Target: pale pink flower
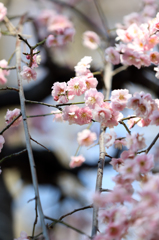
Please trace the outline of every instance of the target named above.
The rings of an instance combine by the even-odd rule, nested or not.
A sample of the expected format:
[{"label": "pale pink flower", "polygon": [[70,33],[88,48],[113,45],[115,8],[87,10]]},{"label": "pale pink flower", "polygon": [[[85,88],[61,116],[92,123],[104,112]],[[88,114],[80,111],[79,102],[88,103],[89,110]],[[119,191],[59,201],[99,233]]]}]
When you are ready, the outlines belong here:
[{"label": "pale pink flower", "polygon": [[85,158],[81,155],[77,156],[71,156],[71,161],[69,165],[72,169],[73,168],[81,166],[84,161],[85,163]]},{"label": "pale pink flower", "polygon": [[60,44],[58,40],[60,40],[58,38],[51,34],[47,37],[46,42],[46,46],[49,47],[53,47],[51,46],[55,47],[53,46],[59,46]]},{"label": "pale pink flower", "polygon": [[5,144],[5,140],[3,136],[1,134],[0,137],[0,153],[3,147],[4,142]]},{"label": "pale pink flower", "polygon": [[[6,124],[10,124],[20,113],[20,109],[15,108],[13,111],[7,110],[7,112],[5,116],[5,118]],[[18,126],[22,120],[22,116],[21,116],[10,126],[13,127]]]},{"label": "pale pink flower", "polygon": [[[141,120],[137,122],[137,125],[140,127],[145,127],[150,125],[151,121],[149,118],[145,118],[147,119],[139,119]],[[150,114],[150,116],[151,116],[151,115]]]},{"label": "pale pink flower", "polygon": [[130,118],[127,123],[129,125],[129,129],[133,128],[140,120],[141,118],[136,117],[134,118]]},{"label": "pale pink flower", "polygon": [[111,93],[111,99],[110,97],[111,102],[111,106],[114,110],[119,111],[121,111],[126,107],[128,99],[133,96],[130,93],[129,95],[129,90],[125,89],[121,89],[119,90],[113,90]]},{"label": "pale pink flower", "polygon": [[143,134],[134,133],[131,135],[127,134],[126,139],[125,139],[127,143],[127,146],[130,151],[135,152],[142,149],[146,147],[145,141],[145,137],[144,139]]},{"label": "pale pink flower", "polygon": [[122,225],[120,221],[119,220],[116,224],[116,222],[112,222],[107,225],[106,233],[107,239],[118,239],[118,240],[122,238],[122,234],[124,234],[124,228],[123,223]]},{"label": "pale pink flower", "polygon": [[113,127],[118,125],[118,121],[119,121],[123,118],[123,114],[121,112],[113,110],[112,108],[111,111],[111,118],[104,123],[105,126],[110,128],[114,128]]},{"label": "pale pink flower", "polygon": [[62,15],[58,14],[59,15],[55,15],[50,18],[49,17],[48,26],[48,31],[51,32],[58,34],[63,34],[65,30],[65,29],[69,28],[73,28],[73,25],[71,21],[66,17]]},{"label": "pale pink flower", "polygon": [[78,133],[77,138],[77,142],[80,144],[78,145],[90,146],[97,138],[97,136],[95,132],[92,132],[88,129],[87,129],[83,130],[84,131]]},{"label": "pale pink flower", "polygon": [[159,126],[159,110],[154,110],[156,111],[153,111],[149,118],[151,126],[152,124],[153,126],[153,124],[157,126]]},{"label": "pale pink flower", "polygon": [[77,77],[73,78],[69,81],[67,82],[68,86],[67,88],[68,94],[69,95],[75,95],[79,96],[83,94],[86,90],[86,85],[84,77]]},{"label": "pale pink flower", "polygon": [[121,57],[121,60],[122,64],[127,65],[133,65],[138,68],[142,67],[141,66],[140,56],[139,52],[132,50],[134,49],[126,48]]},{"label": "pale pink flower", "polygon": [[117,136],[114,130],[115,129],[110,129],[110,133],[105,133],[104,138],[105,146],[108,148],[113,145]]},{"label": "pale pink flower", "polygon": [[90,67],[90,63],[92,62],[92,57],[88,56],[86,56],[80,60],[74,68],[75,68],[76,76],[80,76],[87,75],[87,73],[91,72],[89,71]]},{"label": "pale pink flower", "polygon": [[151,154],[144,154],[136,156],[134,160],[139,167],[140,168],[140,172],[143,174],[144,174],[150,171],[154,166],[154,156]]},{"label": "pale pink flower", "polygon": [[124,139],[120,139],[122,140],[115,140],[114,145],[114,147],[120,149],[121,150],[123,146],[126,146],[126,140]]},{"label": "pale pink flower", "polygon": [[91,72],[88,72],[84,77],[84,78],[86,85],[86,89],[89,90],[91,88],[96,88],[98,83],[98,81],[97,80]]},{"label": "pale pink flower", "polygon": [[16,240],[28,240],[28,236],[26,232],[25,231],[21,231],[20,236],[18,239],[13,239]]},{"label": "pale pink flower", "polygon": [[136,12],[133,12],[123,17],[123,21],[127,28],[128,27],[132,24],[135,23],[138,25],[140,24],[141,18],[140,14]]},{"label": "pale pink flower", "polygon": [[110,163],[113,167],[114,170],[119,171],[117,170],[121,167],[120,166],[124,164],[124,160],[120,158],[112,158],[110,162]]},{"label": "pale pink flower", "polygon": [[105,125],[105,124],[112,116],[111,114],[111,110],[109,108],[99,107],[98,106],[94,109],[93,113],[94,119],[98,122],[103,124],[101,125]]},{"label": "pale pink flower", "polygon": [[23,79],[28,81],[29,83],[33,78],[34,82],[37,78],[37,74],[35,70],[29,67],[25,66],[23,66],[23,69],[20,74]]},{"label": "pale pink flower", "polygon": [[83,33],[83,45],[91,49],[97,49],[100,44],[100,39],[99,37],[95,32],[91,31],[87,31]]},{"label": "pale pink flower", "polygon": [[0,21],[4,21],[3,20],[7,13],[7,9],[4,5],[4,4],[0,2]]},{"label": "pale pink flower", "polygon": [[60,82],[62,83],[58,82],[55,82],[53,85],[52,89],[53,89],[51,93],[55,101],[59,102],[60,103],[67,103],[69,100],[67,96],[67,91],[66,93],[67,89],[67,85],[66,82]]},{"label": "pale pink flower", "polygon": [[85,92],[85,96],[84,98],[86,106],[88,106],[92,109],[94,109],[94,108],[102,103],[104,99],[104,95],[101,93],[97,91],[97,89],[92,88],[90,89]]},{"label": "pale pink flower", "polygon": [[78,108],[76,111],[76,116],[77,116],[76,120],[76,124],[82,125],[90,123],[92,120],[92,110],[88,107],[84,107],[82,108]]},{"label": "pale pink flower", "polygon": [[51,20],[52,16],[56,15],[56,12],[51,9],[44,9],[38,16],[36,20],[36,21],[38,25],[46,26],[48,24],[49,20],[50,18]]},{"label": "pale pink flower", "polygon": [[[5,70],[0,69],[0,84],[5,84],[7,81],[8,80],[4,77],[7,76],[8,76],[10,72],[11,71]],[[8,62],[4,59],[0,61],[0,67],[4,68],[8,67]]]},{"label": "pale pink flower", "polygon": [[115,65],[120,63],[120,55],[118,51],[114,49],[116,48],[112,47],[108,47],[105,51],[105,55],[106,61],[110,62]]},{"label": "pale pink flower", "polygon": [[79,109],[79,107],[75,105],[70,105],[72,106],[66,106],[63,110],[63,120],[70,122],[68,123],[71,124],[75,124],[77,120],[77,115],[76,113]]},{"label": "pale pink flower", "polygon": [[140,171],[139,167],[134,161],[130,160],[126,160],[124,163],[124,165],[121,165],[119,169],[118,167],[118,171],[121,175],[122,173],[123,178],[126,179],[133,181],[134,180],[138,178],[139,174],[139,169]]},{"label": "pale pink flower", "polygon": [[52,111],[50,112],[54,114],[53,123],[54,121],[57,122],[63,122],[63,113],[60,112],[62,111],[57,110],[56,111]]},{"label": "pale pink flower", "polygon": [[[37,51],[38,50],[34,50],[33,52],[35,55],[33,57],[31,68],[37,68],[41,61],[41,55],[35,54]],[[27,54],[27,56],[28,56],[28,55]],[[29,56],[30,58],[30,55]]]}]

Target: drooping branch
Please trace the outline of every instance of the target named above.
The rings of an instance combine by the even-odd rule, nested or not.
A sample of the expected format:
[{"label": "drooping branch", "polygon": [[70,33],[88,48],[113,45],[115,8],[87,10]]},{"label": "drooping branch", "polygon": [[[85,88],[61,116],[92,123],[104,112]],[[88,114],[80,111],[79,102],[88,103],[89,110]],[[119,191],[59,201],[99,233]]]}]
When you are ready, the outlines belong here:
[{"label": "drooping branch", "polygon": [[[43,212],[39,195],[38,184],[36,172],[36,168],[33,155],[32,150],[31,144],[30,137],[27,120],[25,106],[25,100],[23,88],[21,74],[20,76],[21,68],[21,42],[18,36],[17,35],[16,44],[16,60],[17,74],[19,91],[19,95],[21,107],[21,111],[22,115],[24,128],[26,141],[26,146],[28,153],[29,160],[32,178],[35,194],[35,196],[37,200],[37,204],[41,222],[44,236],[46,240],[49,240],[47,230],[44,219],[44,215]],[[18,32],[21,33],[22,31],[23,24],[25,17],[26,16],[23,16],[20,21],[19,27],[18,28]]]}]

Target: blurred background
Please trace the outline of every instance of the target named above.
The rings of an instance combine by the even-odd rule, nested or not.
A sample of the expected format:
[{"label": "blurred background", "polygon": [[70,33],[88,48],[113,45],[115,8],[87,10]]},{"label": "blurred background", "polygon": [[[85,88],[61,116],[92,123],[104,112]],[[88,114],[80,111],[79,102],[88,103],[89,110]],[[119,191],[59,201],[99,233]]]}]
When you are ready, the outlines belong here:
[{"label": "blurred background", "polygon": [[[86,125],[82,126],[70,125],[66,122],[62,123],[53,121],[53,115],[44,117],[32,118],[28,119],[30,133],[31,137],[49,149],[49,151],[32,141],[33,152],[36,163],[40,195],[43,209],[45,215],[53,218],[57,218],[77,208],[83,207],[92,203],[92,196],[94,192],[99,152],[99,146],[97,145],[89,149],[82,147],[79,152],[86,157],[86,162],[79,168],[70,169],[69,165],[70,159],[75,153],[78,147],[77,138],[77,133],[88,127]],[[38,22],[39,17],[44,9],[50,9],[66,16],[72,21],[76,31],[73,41],[64,46],[48,48],[44,45],[38,48],[42,59],[40,66],[37,70],[38,78],[36,82],[24,83],[24,90],[26,99],[54,104],[55,103],[51,95],[51,88],[54,82],[67,82],[70,78],[75,76],[74,67],[84,56],[92,56],[93,60],[91,66],[92,72],[102,70],[104,65],[103,58],[99,51],[86,48],[82,43],[82,33],[88,30],[95,31],[102,38],[103,50],[106,46],[105,41],[105,31],[98,12],[93,0],[67,0],[63,1],[29,0],[8,0],[2,1],[8,9],[8,17],[12,19],[12,23],[17,26],[20,16],[26,13],[28,14],[28,20],[24,25],[23,33],[29,35],[28,41],[32,46],[46,37],[46,31]],[[27,232],[28,236],[32,234],[32,229],[35,218],[35,200],[30,201],[34,196],[34,190],[32,184],[29,164],[27,154],[23,153],[22,155],[8,159],[1,165],[2,173],[0,177],[0,240],[8,240],[19,237],[22,230]],[[136,91],[141,91],[150,92],[154,98],[159,98],[159,83],[153,71],[153,66],[146,68],[142,68],[139,70],[134,67],[130,67],[125,71],[121,72],[114,77],[112,83],[112,89],[127,88],[132,94]],[[142,7],[142,1],[112,0],[98,0],[104,13],[107,26],[111,31],[112,44],[116,36],[114,31],[115,23],[123,23],[123,16],[127,15],[133,12],[141,11]],[[5,143],[0,155],[0,159],[11,154],[18,152],[25,149],[25,140],[22,122],[18,127],[8,129],[3,135],[5,139]],[[6,126],[4,117],[8,109],[20,108],[18,93],[13,91],[0,91],[0,128],[1,130]],[[90,234],[91,230],[92,209],[88,209],[84,211],[76,213],[66,218],[68,223]],[[66,236],[70,239],[84,239],[83,236],[58,223],[50,233],[50,239],[63,240]],[[16,37],[8,36],[1,36],[0,43],[0,60],[4,59],[8,60],[15,49]],[[107,188],[112,189],[114,184],[111,179],[116,173],[109,164],[109,159],[106,159],[106,163],[104,171],[103,188]],[[47,114],[56,109],[40,105],[35,105],[27,104],[27,115]],[[139,131],[144,134],[148,145],[152,141],[156,133],[156,127],[150,126],[145,130],[135,126],[134,131]],[[11,87],[17,87],[17,81],[16,72],[14,69],[7,78],[6,86]],[[118,137],[123,137],[126,133],[122,125],[115,127]],[[108,150],[108,154],[114,157],[119,156],[120,152],[112,147]],[[99,135],[100,127],[98,123],[92,123],[91,130]],[[97,76],[99,82],[97,87],[99,91],[104,87],[101,77]],[[36,235],[41,231],[39,216],[36,228]],[[10,66],[15,66],[15,57],[10,61]],[[23,52],[28,51],[25,44],[22,44]],[[122,113],[126,116],[132,113],[126,110]],[[152,150],[152,152],[158,151],[157,143]],[[1,24],[1,30],[5,26]],[[83,99],[78,97],[77,101]],[[22,59],[26,60],[23,54]]]}]

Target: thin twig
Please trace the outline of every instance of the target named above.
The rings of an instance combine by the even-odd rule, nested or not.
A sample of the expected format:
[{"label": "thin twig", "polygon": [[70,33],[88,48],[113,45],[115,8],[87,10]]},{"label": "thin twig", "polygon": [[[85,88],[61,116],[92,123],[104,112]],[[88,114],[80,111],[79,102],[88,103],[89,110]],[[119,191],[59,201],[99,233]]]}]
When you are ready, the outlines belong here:
[{"label": "thin twig", "polygon": [[6,68],[0,67],[0,69],[5,70],[12,70],[16,69],[16,66],[11,66],[13,67],[4,67]]},{"label": "thin twig", "polygon": [[131,135],[131,131],[129,130],[127,126],[124,122],[120,120],[119,123],[123,125],[128,133],[130,135]]},{"label": "thin twig", "polygon": [[5,88],[0,88],[0,90],[13,90],[19,92],[19,89],[11,87],[3,87]]},{"label": "thin twig", "polygon": [[57,114],[61,113],[63,112],[59,112],[57,113],[50,113],[46,114],[34,115],[27,116],[27,118],[41,117],[43,117]]},{"label": "thin twig", "polygon": [[37,198],[35,198],[35,221],[34,221],[32,233],[32,237],[34,237],[35,229],[35,227],[37,223],[38,217],[37,204]]},{"label": "thin twig", "polygon": [[[41,222],[42,227],[45,240],[49,240],[47,229],[45,223],[44,216],[43,212],[39,195],[38,184],[36,170],[36,168],[33,156],[29,131],[27,121],[25,105],[25,100],[23,88],[22,83],[22,79],[20,74],[21,70],[21,42],[18,36],[17,35],[16,44],[16,59],[17,75],[18,81],[19,93],[21,108],[22,115],[24,127],[26,142],[26,147],[28,152],[28,156],[30,165],[32,178],[35,194],[35,196],[37,200],[37,204]],[[20,21],[20,23],[18,29],[19,31],[17,32],[21,33],[22,32],[22,28],[25,18],[25,16],[23,16]]]},{"label": "thin twig", "polygon": [[76,209],[71,212],[68,213],[60,217],[59,220],[61,220],[66,217],[72,215],[74,213],[85,210],[86,209],[93,208],[93,204],[80,208]]},{"label": "thin twig", "polygon": [[121,121],[129,120],[130,119],[138,117],[134,115],[135,116],[131,116],[124,118],[122,118]]},{"label": "thin twig", "polygon": [[1,136],[6,130],[10,128],[15,121],[21,116],[22,116],[22,114],[21,112],[18,116],[13,119],[11,123],[6,126],[0,133]]},{"label": "thin twig", "polygon": [[156,142],[159,137],[159,133],[158,133],[152,142],[149,146],[146,151],[146,155],[147,154]]},{"label": "thin twig", "polygon": [[116,69],[112,72],[112,76],[116,75],[118,73],[127,69],[129,67],[127,66],[122,66]]},{"label": "thin twig", "polygon": [[113,191],[109,189],[105,189],[101,188],[100,191],[103,192],[111,192]]},{"label": "thin twig", "polygon": [[99,15],[102,23],[105,31],[105,35],[108,40],[109,38],[109,33],[108,35],[109,30],[107,26],[107,21],[105,16],[100,5],[99,0],[94,0],[94,3],[98,12]]},{"label": "thin twig", "polygon": [[26,149],[23,150],[19,152],[15,153],[14,153],[5,157],[0,160],[0,164],[4,161],[15,156],[18,156],[23,153],[27,151]]},{"label": "thin twig", "polygon": [[41,144],[30,136],[30,139],[36,143],[44,148],[49,152],[51,152],[48,148]]},{"label": "thin twig", "polygon": [[67,227],[72,229],[81,234],[86,236],[91,239],[91,237],[79,229],[76,228],[60,220],[59,220],[45,216],[45,218],[54,222],[63,224],[64,225]]}]

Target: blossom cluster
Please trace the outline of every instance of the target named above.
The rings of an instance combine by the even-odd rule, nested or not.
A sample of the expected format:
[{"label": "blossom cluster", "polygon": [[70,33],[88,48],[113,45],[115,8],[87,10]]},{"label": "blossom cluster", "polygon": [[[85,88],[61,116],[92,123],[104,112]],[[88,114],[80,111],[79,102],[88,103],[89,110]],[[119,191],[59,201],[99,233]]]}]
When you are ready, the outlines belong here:
[{"label": "blossom cluster", "polygon": [[42,11],[36,20],[38,25],[46,30],[46,33],[44,34],[50,35],[47,37],[46,44],[49,47],[61,46],[67,43],[72,40],[75,33],[75,30],[71,21],[65,16],[54,11],[49,9],[46,9]]},{"label": "blossom cluster", "polygon": [[106,60],[111,62],[113,64],[117,64],[121,63],[128,66],[133,65],[139,69],[142,66],[150,66],[152,62],[154,64],[158,66],[153,69],[157,72],[155,77],[159,78],[159,56],[158,52],[154,50],[155,46],[159,43],[158,33],[159,27],[159,13],[153,18],[156,12],[156,6],[155,2],[148,2],[144,1],[145,5],[144,10],[140,13],[134,13],[129,15],[124,18],[124,25],[118,25],[116,32],[118,37],[116,39],[121,41],[114,47],[109,47],[105,50],[105,54]]}]

